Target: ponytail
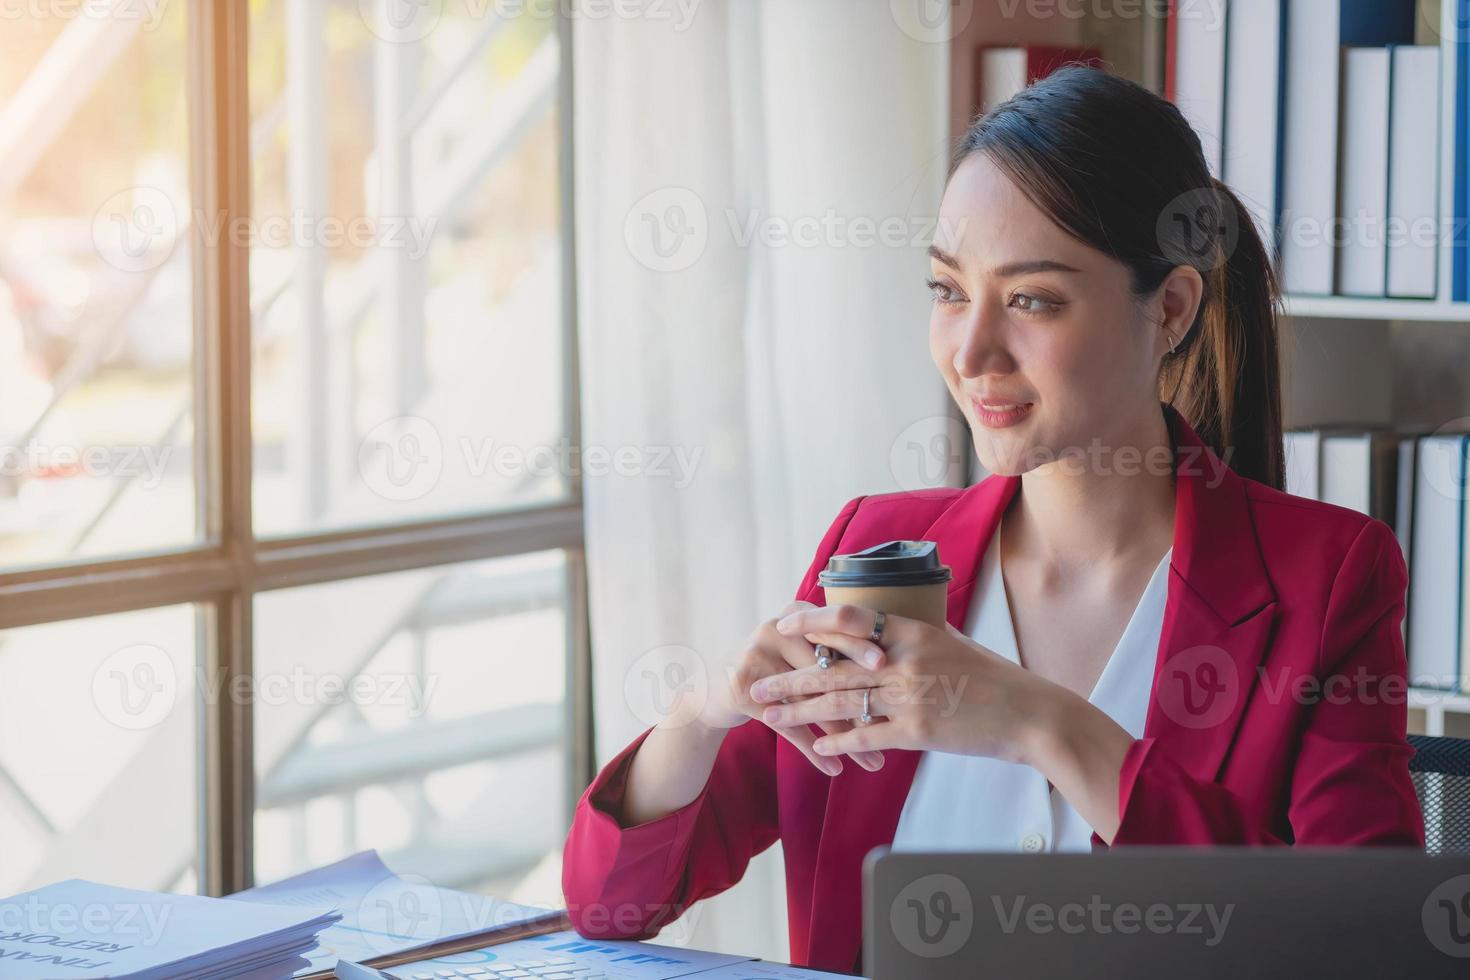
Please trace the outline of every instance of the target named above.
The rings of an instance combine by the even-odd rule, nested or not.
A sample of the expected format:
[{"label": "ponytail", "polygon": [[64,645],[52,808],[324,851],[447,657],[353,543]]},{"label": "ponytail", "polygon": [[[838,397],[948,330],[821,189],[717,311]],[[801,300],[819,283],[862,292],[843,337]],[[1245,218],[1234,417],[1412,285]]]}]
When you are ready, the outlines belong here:
[{"label": "ponytail", "polygon": [[1162,399],[1175,407],[1208,446],[1237,473],[1277,489],[1284,489],[1285,475],[1281,410],[1277,316],[1279,288],[1270,257],[1250,212],[1227,185],[1212,177],[1212,189],[1225,219],[1216,226],[1228,230],[1227,237],[1207,252],[1204,295],[1194,323],[1163,363],[1160,381]]}]

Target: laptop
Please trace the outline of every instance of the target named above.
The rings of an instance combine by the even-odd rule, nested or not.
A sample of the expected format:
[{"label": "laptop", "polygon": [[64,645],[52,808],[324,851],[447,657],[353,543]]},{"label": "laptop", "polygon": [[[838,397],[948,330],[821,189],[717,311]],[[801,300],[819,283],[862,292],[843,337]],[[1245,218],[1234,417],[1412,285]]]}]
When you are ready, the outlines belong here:
[{"label": "laptop", "polygon": [[1394,848],[1132,848],[1076,854],[926,853],[874,849],[864,868],[864,973],[875,980],[1094,977],[1288,978],[1313,977],[1470,977],[1470,856],[1427,855],[1417,850]]}]

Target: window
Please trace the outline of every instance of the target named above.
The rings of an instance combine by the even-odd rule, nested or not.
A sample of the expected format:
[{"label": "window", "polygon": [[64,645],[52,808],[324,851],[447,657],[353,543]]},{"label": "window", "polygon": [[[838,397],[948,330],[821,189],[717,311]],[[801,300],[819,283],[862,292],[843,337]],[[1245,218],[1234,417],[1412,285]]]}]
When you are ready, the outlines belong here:
[{"label": "window", "polygon": [[416,873],[503,895],[561,849],[569,787],[544,775],[558,771],[569,747],[566,643],[566,557],[553,551],[272,591],[257,596],[255,678],[256,868],[269,881],[376,845],[385,853],[412,852]]},{"label": "window", "polygon": [[0,241],[0,555],[8,567],[189,546],[200,540],[195,476],[194,334],[190,323],[194,297],[187,229],[180,220],[191,212],[187,107],[182,82],[187,70],[183,7],[172,3],[148,30],[137,20],[5,19],[0,38]]},{"label": "window", "polygon": [[[264,0],[190,3],[34,5],[0,31],[0,372],[0,823],[26,859],[0,868],[0,893],[75,874],[138,887],[224,894],[371,846],[445,885],[512,894],[519,883],[554,864],[576,791],[591,775],[581,499],[567,461],[578,436],[570,229],[568,24],[550,11],[449,0],[399,18],[395,0]],[[516,812],[489,805],[503,785],[516,786]]]},{"label": "window", "polygon": [[[195,699],[189,696],[197,662],[194,608],[175,605],[0,631],[0,818],[10,843],[7,860],[0,864],[0,895],[13,895],[38,883],[86,874],[128,887],[194,890],[198,878],[197,848],[191,847],[200,807],[194,753],[196,725]],[[141,848],[119,847],[119,841],[143,841]],[[170,851],[161,843],[172,839],[184,845]]]}]

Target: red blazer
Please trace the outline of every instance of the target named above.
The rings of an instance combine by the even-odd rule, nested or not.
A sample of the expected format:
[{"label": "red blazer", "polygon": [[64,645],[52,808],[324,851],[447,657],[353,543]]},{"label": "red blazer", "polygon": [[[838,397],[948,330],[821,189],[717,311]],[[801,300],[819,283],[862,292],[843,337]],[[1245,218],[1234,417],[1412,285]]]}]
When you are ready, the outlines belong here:
[{"label": "red blazer", "polygon": [[[1421,813],[1408,771],[1406,663],[1401,633],[1408,573],[1396,538],[1387,524],[1349,509],[1286,494],[1227,470],[1174,408],[1165,406],[1176,448],[1176,516],[1167,600],[1145,733],[1130,746],[1122,766],[1116,845],[1424,845]],[[860,970],[862,862],[869,849],[891,842],[921,754],[891,749],[876,774],[849,763],[837,778],[825,776],[767,726],[751,720],[727,734],[704,792],[691,804],[662,818],[625,830],[617,822],[628,763],[646,732],[609,762],[580,799],[564,851],[563,885],[571,922],[592,938],[648,938],[694,902],[737,883],[751,857],[779,839],[783,845],[792,963],[839,971]],[[953,572],[946,619],[962,630],[978,563],[1021,478],[994,474],[973,487],[858,497],[846,504],[826,532],[796,597],[822,605],[816,577],[830,557],[892,539],[933,539]]]}]

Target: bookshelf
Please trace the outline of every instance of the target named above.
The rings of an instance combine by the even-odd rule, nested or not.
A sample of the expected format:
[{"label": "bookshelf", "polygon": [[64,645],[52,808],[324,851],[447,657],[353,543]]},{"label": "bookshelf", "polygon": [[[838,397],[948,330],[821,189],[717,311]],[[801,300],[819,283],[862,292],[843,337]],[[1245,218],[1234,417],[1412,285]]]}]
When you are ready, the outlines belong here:
[{"label": "bookshelf", "polygon": [[[1316,295],[1288,295],[1283,298],[1288,315],[1391,320],[1413,320],[1470,323],[1470,302],[1451,301],[1452,256],[1449,248],[1442,246],[1439,250],[1437,280],[1438,298],[1431,300],[1414,300]],[[1420,0],[1415,4],[1419,28],[1415,40],[1419,44],[1438,44],[1441,58],[1439,105],[1440,128],[1438,173],[1439,185],[1438,197],[1442,216],[1453,212],[1455,149],[1453,138],[1457,102],[1454,41],[1460,29],[1455,22],[1455,0]],[[1439,27],[1428,31],[1427,24],[1437,18]]]},{"label": "bookshelf", "polygon": [[1399,320],[1451,323],[1470,323],[1470,303],[1434,300],[1373,298],[1338,296],[1316,296],[1288,295],[1283,298],[1283,312],[1288,316],[1299,317],[1394,321]]},{"label": "bookshelf", "polygon": [[1411,689],[1408,694],[1410,717],[1410,729],[1411,733],[1462,738],[1470,738],[1470,695],[1428,690]]},{"label": "bookshelf", "polygon": [[[1283,391],[1286,428],[1303,428],[1350,424],[1431,431],[1452,419],[1470,417],[1470,301],[1451,300],[1452,250],[1440,242],[1434,298],[1412,299],[1288,293],[1282,303]],[[962,133],[978,108],[978,51],[984,45],[1096,47],[1113,70],[1161,94],[1164,90],[1168,25],[1139,4],[1130,18],[1095,7],[1083,16],[1059,15],[1059,5],[975,5],[963,28],[951,41],[951,127],[955,137]],[[1448,216],[1453,209],[1456,35],[1455,0],[1420,0],[1415,6],[1415,43],[1440,48],[1438,194],[1440,215]],[[1413,688],[1408,694],[1411,732],[1470,738],[1470,694]]]}]

